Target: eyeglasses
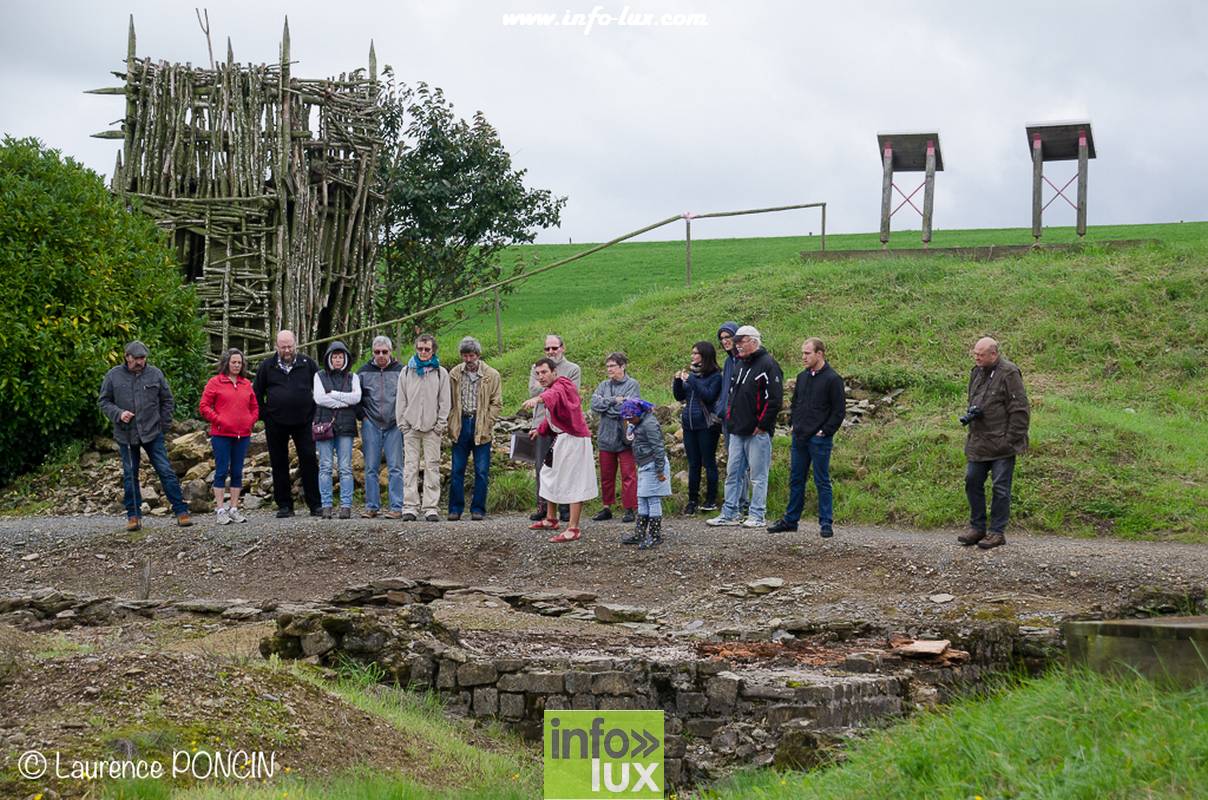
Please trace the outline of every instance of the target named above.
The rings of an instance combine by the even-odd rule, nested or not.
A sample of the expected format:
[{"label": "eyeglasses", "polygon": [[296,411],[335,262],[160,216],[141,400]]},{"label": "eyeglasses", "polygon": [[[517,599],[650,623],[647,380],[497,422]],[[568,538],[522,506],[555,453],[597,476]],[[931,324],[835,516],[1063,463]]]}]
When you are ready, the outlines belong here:
[{"label": "eyeglasses", "polygon": [[546,352],[556,351],[559,350],[561,346],[546,346],[544,349],[545,353]]},{"label": "eyeglasses", "polygon": [[416,351],[419,352],[431,352],[433,348],[429,347],[416,347]]},{"label": "eyeglasses", "polygon": [[375,349],[373,351],[374,355],[388,355],[392,352],[387,349],[380,349],[382,350]]}]

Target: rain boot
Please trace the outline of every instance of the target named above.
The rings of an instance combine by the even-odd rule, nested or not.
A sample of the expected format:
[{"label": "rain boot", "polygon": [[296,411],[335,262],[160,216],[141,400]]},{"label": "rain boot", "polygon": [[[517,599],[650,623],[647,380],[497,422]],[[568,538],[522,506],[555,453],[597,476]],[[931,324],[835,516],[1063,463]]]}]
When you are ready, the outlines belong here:
[{"label": "rain boot", "polygon": [[651,518],[647,516],[638,516],[635,526],[635,530],[632,534],[621,539],[621,545],[633,545],[638,544],[645,538],[647,529]]},{"label": "rain boot", "polygon": [[662,517],[651,517],[644,536],[638,545],[639,550],[651,549],[656,546],[662,541],[661,528]]}]

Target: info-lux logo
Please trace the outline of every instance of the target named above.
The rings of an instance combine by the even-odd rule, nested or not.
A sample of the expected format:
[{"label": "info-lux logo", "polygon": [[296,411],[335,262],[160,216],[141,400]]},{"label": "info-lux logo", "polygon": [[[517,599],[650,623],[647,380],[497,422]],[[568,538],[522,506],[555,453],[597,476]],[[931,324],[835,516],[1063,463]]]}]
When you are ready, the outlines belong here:
[{"label": "info-lux logo", "polygon": [[662,800],[664,792],[664,715],[662,711],[585,711],[545,710],[544,715],[544,796],[547,800],[577,800],[581,798],[634,798],[638,800]]}]

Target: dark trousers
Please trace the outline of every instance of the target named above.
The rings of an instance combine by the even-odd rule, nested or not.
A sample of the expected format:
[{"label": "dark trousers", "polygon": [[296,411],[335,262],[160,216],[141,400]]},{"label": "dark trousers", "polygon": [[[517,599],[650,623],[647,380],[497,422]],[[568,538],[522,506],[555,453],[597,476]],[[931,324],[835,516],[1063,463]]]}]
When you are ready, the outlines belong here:
[{"label": "dark trousers", "polygon": [[719,476],[716,458],[716,450],[721,433],[720,427],[695,430],[684,430],[684,442],[688,463],[688,498],[690,502],[697,503],[699,499],[700,473],[703,466],[706,477],[706,505],[713,505],[717,502]]},{"label": "dark trousers", "polygon": [[297,453],[304,497],[309,509],[314,510],[321,507],[318,483],[318,464],[315,445],[311,432],[311,423],[306,422],[290,425],[284,425],[265,420],[266,445],[269,453],[273,482],[274,501],[280,509],[293,509],[292,484],[289,474],[289,443],[292,439]]},{"label": "dark trousers", "polygon": [[783,518],[786,523],[796,524],[800,519],[804,509],[805,486],[811,469],[818,494],[818,513],[820,525],[830,525],[833,521],[833,494],[829,471],[829,465],[834,438],[815,435],[803,440],[794,435],[791,446],[790,487],[788,503]]},{"label": "dark trousers", "polygon": [[151,441],[130,445],[119,443],[119,451],[123,467],[123,481],[124,493],[123,502],[128,518],[137,518],[141,516],[142,499],[139,472],[141,457],[141,450],[145,450],[175,515],[187,514],[189,510],[183,498],[180,482],[170,464],[162,433]]},{"label": "dark trousers", "polygon": [[458,439],[453,445],[448,497],[450,514],[462,514],[465,507],[464,487],[466,470],[469,459],[473,456],[474,472],[474,484],[470,509],[472,513],[486,514],[486,509],[491,453],[491,440],[479,445],[474,444],[476,421],[475,416],[463,416]]},{"label": "dark trousers", "polygon": [[965,486],[970,509],[970,527],[976,530],[987,531],[986,506],[984,486],[988,474],[992,479],[992,492],[989,527],[990,532],[1004,533],[1008,520],[1010,508],[1011,488],[1015,456],[989,461],[971,461],[967,463]]},{"label": "dark trousers", "polygon": [[[535,439],[536,449],[536,461],[535,465],[536,485],[536,492],[538,508],[545,508],[546,502],[541,495],[540,476],[541,470],[547,454],[552,447],[555,437],[551,436],[540,435]],[[559,507],[561,513],[569,513],[569,504],[562,504]]]}]

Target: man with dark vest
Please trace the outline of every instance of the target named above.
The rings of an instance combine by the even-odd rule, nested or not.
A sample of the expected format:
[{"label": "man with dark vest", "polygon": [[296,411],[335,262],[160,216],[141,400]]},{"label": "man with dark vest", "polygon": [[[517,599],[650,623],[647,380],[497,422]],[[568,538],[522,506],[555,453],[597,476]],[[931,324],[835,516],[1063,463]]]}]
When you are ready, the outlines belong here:
[{"label": "man with dark vest", "polygon": [[292,517],[294,513],[292,489],[290,478],[289,441],[293,441],[298,459],[304,497],[312,516],[321,516],[321,503],[318,485],[318,464],[311,426],[315,411],[313,392],[314,377],[319,368],[315,361],[304,354],[297,353],[295,335],[290,330],[281,330],[276,337],[276,354],[262,361],[258,368],[253,387],[265,425],[266,442],[270,458],[274,495],[278,518]]}]

